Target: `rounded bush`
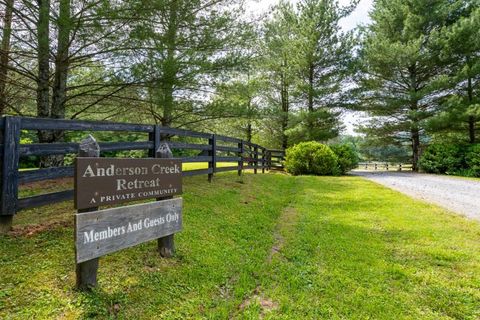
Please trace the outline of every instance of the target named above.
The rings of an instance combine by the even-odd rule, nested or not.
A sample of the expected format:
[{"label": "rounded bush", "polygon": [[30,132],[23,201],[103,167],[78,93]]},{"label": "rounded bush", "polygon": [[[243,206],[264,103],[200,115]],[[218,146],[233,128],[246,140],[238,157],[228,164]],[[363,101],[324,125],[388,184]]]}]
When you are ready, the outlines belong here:
[{"label": "rounded bush", "polygon": [[286,150],[286,154],[285,167],[288,172],[294,175],[300,175],[302,174],[307,175],[311,174],[316,175],[333,175],[338,173],[338,167],[337,157],[333,151],[326,145],[316,142],[302,142]]},{"label": "rounded bush", "polygon": [[465,160],[470,174],[469,175],[477,177],[480,177],[480,144],[476,144],[471,146],[470,146],[465,156]]},{"label": "rounded bush", "polygon": [[344,174],[357,167],[359,161],[358,156],[355,150],[352,145],[346,144],[337,144],[335,145],[331,145],[330,147],[337,157],[338,167],[340,174]]},{"label": "rounded bush", "polygon": [[461,145],[451,144],[432,144],[426,148],[419,162],[419,165],[422,170],[428,173],[438,173],[436,174],[452,173],[456,172],[460,170],[464,167],[464,161],[463,148]]}]

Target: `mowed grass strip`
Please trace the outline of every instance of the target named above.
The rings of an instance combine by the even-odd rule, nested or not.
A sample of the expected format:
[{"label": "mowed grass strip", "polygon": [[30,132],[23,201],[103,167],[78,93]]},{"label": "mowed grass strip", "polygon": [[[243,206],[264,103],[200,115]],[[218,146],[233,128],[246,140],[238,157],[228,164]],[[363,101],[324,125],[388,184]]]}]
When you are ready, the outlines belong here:
[{"label": "mowed grass strip", "polygon": [[[480,225],[476,222],[451,214],[435,206],[411,199],[403,195],[357,177],[327,178],[297,177],[299,192],[293,206],[298,215],[296,229],[293,233],[290,226],[283,231],[284,245],[279,254],[275,255],[262,284],[263,297],[278,303],[279,307],[267,313],[267,319],[291,319],[301,317],[307,319],[480,319]],[[258,304],[245,311],[253,318],[265,312]]]},{"label": "mowed grass strip", "polygon": [[[209,162],[199,162],[197,163],[183,163],[182,168],[183,171],[187,171],[204,169],[208,169]],[[219,168],[226,167],[234,167],[238,165],[238,162],[217,162],[215,166]]]},{"label": "mowed grass strip", "polygon": [[[0,318],[13,319],[35,318],[166,319],[300,319],[480,319],[480,224],[449,213],[440,208],[417,201],[358,177],[293,177],[281,174],[247,174],[240,180],[232,173],[219,174],[211,185],[205,182],[206,176],[185,179],[184,231],[176,236],[177,254],[174,259],[160,259],[155,251],[155,241],[103,257],[99,272],[100,288],[91,293],[81,293],[74,290],[73,237],[71,223],[55,225],[42,231],[0,238]],[[62,222],[74,218],[55,214],[56,207],[48,207],[41,211],[30,211],[18,214],[18,221],[27,226],[28,216],[51,215]]]},{"label": "mowed grass strip", "polygon": [[[258,277],[264,268],[265,259],[274,241],[273,234],[277,219],[282,210],[293,198],[295,180],[283,174],[256,175],[248,174],[239,179],[235,173],[218,174],[213,183],[206,182],[206,175],[184,179],[184,230],[176,236],[177,255],[172,259],[161,259],[156,251],[156,241],[150,242],[101,258],[99,272],[99,289],[91,293],[81,293],[74,290],[75,277],[74,268],[73,231],[72,224],[54,226],[37,233],[0,237],[0,319],[103,318],[145,319],[226,318],[258,284]],[[56,206],[50,206],[38,211],[21,212],[17,218],[25,224],[28,215],[53,215],[57,220],[65,216],[55,214]],[[72,205],[61,204],[58,208],[64,210]],[[66,220],[73,221],[72,215]]]}]

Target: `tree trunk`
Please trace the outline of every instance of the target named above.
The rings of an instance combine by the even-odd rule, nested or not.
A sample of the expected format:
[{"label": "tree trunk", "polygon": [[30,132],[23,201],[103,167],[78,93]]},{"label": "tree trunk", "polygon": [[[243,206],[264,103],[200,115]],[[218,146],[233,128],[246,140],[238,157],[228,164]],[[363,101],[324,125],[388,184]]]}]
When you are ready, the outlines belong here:
[{"label": "tree trunk", "polygon": [[281,75],[281,95],[282,117],[281,121],[282,139],[282,147],[284,150],[288,148],[288,136],[286,135],[286,131],[288,127],[289,113],[289,95],[288,88],[289,86],[286,71],[287,73],[288,62],[286,57],[285,57],[282,64],[283,68]]},{"label": "tree trunk", "polygon": [[419,129],[414,127],[411,131],[412,151],[412,169],[414,172],[418,172],[419,153],[420,151],[420,138]]},{"label": "tree trunk", "polygon": [[160,87],[160,107],[163,108],[162,123],[163,126],[170,127],[173,121],[174,99],[174,85],[176,78],[176,69],[174,57],[174,52],[169,50],[168,54],[167,59],[164,64],[164,75],[161,80]]},{"label": "tree trunk", "polygon": [[308,98],[307,105],[309,115],[307,118],[307,127],[309,132],[307,132],[309,139],[312,137],[311,132],[313,132],[315,124],[312,113],[314,112],[314,68],[313,64],[310,64],[309,67],[308,74],[309,72],[308,83],[308,90],[307,94]]},{"label": "tree trunk", "polygon": [[412,157],[412,169],[414,172],[418,172],[418,165],[420,153],[420,137],[419,120],[417,115],[419,107],[418,102],[419,104],[418,98],[416,94],[418,90],[418,83],[417,78],[416,65],[412,65],[409,70],[410,74],[410,90],[415,93],[411,97],[410,106],[410,110],[413,116],[410,116],[411,126],[410,130],[411,130]]},{"label": "tree trunk", "polygon": [[469,140],[471,144],[475,144],[476,142],[476,124],[477,120],[475,116],[469,116],[469,122],[468,120],[469,126]]},{"label": "tree trunk", "polygon": [[313,113],[314,109],[314,65],[312,64],[310,64],[309,69],[309,77],[308,100],[308,111]]},{"label": "tree trunk", "polygon": [[[288,126],[289,104],[288,89],[288,85],[286,81],[286,77],[284,73],[282,73],[281,78],[281,94],[282,116],[281,124],[282,136],[282,147],[284,150],[287,149],[288,145],[288,136],[286,135],[286,131]],[[286,61],[285,64],[286,66]]]},{"label": "tree trunk", "polygon": [[[469,140],[471,144],[477,143],[476,142],[476,124],[477,120],[475,116],[474,115],[470,115],[468,119],[469,133]],[[467,83],[467,87],[468,103],[470,107],[473,103],[473,91],[472,78],[470,74],[471,69],[470,65],[470,61],[469,57],[467,57],[467,61],[469,72],[469,74]]]},{"label": "tree trunk", "polygon": [[[52,94],[52,102],[50,112],[50,117],[56,119],[65,119],[66,107],[67,84],[69,65],[69,53],[70,41],[71,19],[70,15],[71,5],[70,0],[60,0],[59,4],[58,31],[57,50],[55,58],[55,70]],[[44,158],[42,161],[41,167],[55,167],[62,166],[64,161],[64,155],[52,155]],[[52,138],[52,142],[64,142],[64,131],[54,130]]]},{"label": "tree trunk", "polygon": [[61,119],[65,118],[65,113],[66,93],[69,63],[70,32],[71,27],[70,12],[70,0],[60,0],[59,8],[58,29],[58,44],[55,62],[55,73],[53,89],[53,94],[51,112],[51,118]]},{"label": "tree trunk", "polygon": [[252,141],[252,124],[250,119],[248,119],[246,134],[246,136],[247,142],[251,143]]},{"label": "tree trunk", "polygon": [[8,74],[9,53],[10,49],[10,45],[12,18],[13,12],[14,0],[6,0],[5,7],[5,14],[3,22],[3,32],[1,45],[0,52],[0,117],[4,114],[7,106],[6,91],[7,78]]},{"label": "tree trunk", "polygon": [[162,125],[167,127],[171,126],[173,121],[174,99],[174,91],[177,74],[177,64],[175,55],[177,31],[177,23],[178,9],[177,2],[173,1],[170,7],[170,13],[168,25],[168,29],[166,33],[166,37],[165,44],[167,48],[167,55],[163,67],[163,76],[161,80],[161,93],[160,106],[163,110]]},{"label": "tree trunk", "polygon": [[173,96],[174,88],[171,78],[164,77],[162,80],[161,97],[160,102],[161,100],[161,108],[163,108],[162,126],[171,127],[173,120],[173,110],[174,100]]},{"label": "tree trunk", "polygon": [[[248,111],[247,119],[246,138],[249,143],[251,143],[253,134],[252,115],[253,114],[252,105],[252,98],[249,93],[247,104],[247,113]],[[250,79],[250,78],[251,77],[247,78]]]},{"label": "tree trunk", "polygon": [[[49,90],[49,79],[50,75],[49,60],[50,41],[49,36],[50,3],[50,0],[38,0],[39,14],[37,25],[38,49],[38,68],[37,91],[37,116],[41,118],[46,118],[50,117]],[[52,132],[42,130],[38,132],[38,138],[40,143],[48,143],[52,142],[53,138]]]},{"label": "tree trunk", "polygon": [[[37,25],[38,47],[38,68],[37,91],[37,116],[41,118],[50,118],[52,115],[52,110],[50,104],[50,39],[49,34],[50,22],[50,0],[38,0],[39,14]],[[39,164],[39,168],[46,168],[60,166],[63,162],[63,156],[41,156]],[[51,143],[55,142],[55,133],[51,130],[39,130],[37,135],[40,143]]]}]

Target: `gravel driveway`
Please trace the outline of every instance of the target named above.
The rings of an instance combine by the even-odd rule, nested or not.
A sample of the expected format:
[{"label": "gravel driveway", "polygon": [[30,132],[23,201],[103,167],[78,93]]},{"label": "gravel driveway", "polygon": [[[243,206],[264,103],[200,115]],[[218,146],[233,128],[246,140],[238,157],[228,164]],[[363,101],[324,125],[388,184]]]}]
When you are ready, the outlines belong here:
[{"label": "gravel driveway", "polygon": [[480,178],[478,181],[453,177],[405,172],[388,172],[354,171],[353,174],[361,176],[381,184],[415,198],[439,205],[454,212],[465,215],[467,217],[473,219],[480,220]]}]

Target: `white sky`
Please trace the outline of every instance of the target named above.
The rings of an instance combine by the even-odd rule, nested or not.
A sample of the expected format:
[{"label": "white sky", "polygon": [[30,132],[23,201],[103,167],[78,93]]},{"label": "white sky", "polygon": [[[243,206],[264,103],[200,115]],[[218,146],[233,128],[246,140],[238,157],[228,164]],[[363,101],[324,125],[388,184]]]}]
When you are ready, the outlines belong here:
[{"label": "white sky", "polygon": [[[373,0],[361,0],[355,11],[348,17],[342,20],[341,25],[344,30],[350,30],[354,28],[360,24],[365,24],[369,22],[368,12],[372,8]],[[256,14],[260,14],[266,12],[271,7],[276,4],[280,2],[280,0],[247,0],[247,11]],[[347,6],[350,2],[350,0],[339,0],[340,5]],[[298,2],[298,0],[288,0],[292,3]]]},{"label": "white sky", "polygon": [[[368,15],[373,5],[373,0],[361,0],[356,9],[351,15],[343,19],[340,24],[344,31],[350,30],[361,24],[363,25],[368,24],[370,20]],[[270,7],[280,2],[278,0],[247,0],[247,11],[255,15],[267,12]],[[346,128],[345,134],[355,135],[354,129],[354,125],[359,123],[363,119],[360,114],[352,112],[348,112],[342,117]],[[351,0],[339,0],[341,5],[345,6],[349,4]],[[293,3],[299,0],[288,0]]]}]

